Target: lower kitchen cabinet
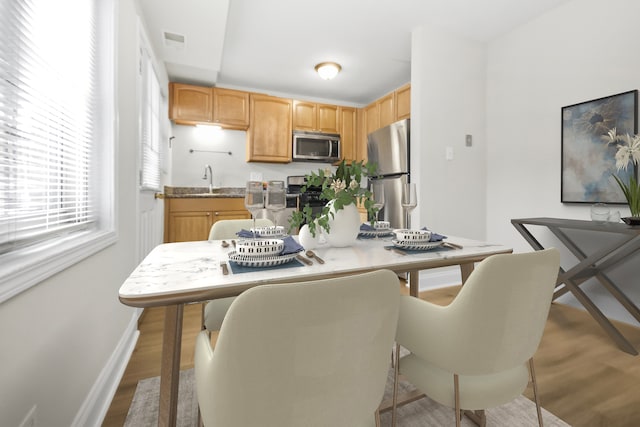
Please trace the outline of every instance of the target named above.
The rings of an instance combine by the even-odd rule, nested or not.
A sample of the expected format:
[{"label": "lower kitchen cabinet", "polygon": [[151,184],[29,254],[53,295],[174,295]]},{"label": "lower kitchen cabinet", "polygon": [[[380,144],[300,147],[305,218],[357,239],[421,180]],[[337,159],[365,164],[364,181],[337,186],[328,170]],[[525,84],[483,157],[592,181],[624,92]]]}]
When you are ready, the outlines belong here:
[{"label": "lower kitchen cabinet", "polygon": [[244,208],[244,198],[170,198],[165,200],[165,222],[164,243],[207,240],[211,226],[219,220],[238,219],[249,219],[252,215]]}]

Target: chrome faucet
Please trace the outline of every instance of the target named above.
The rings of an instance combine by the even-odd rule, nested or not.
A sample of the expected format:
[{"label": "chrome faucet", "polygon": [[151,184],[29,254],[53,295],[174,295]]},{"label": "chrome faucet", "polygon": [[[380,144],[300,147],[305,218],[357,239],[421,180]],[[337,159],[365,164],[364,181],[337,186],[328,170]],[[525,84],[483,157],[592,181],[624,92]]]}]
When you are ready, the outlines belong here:
[{"label": "chrome faucet", "polygon": [[211,166],[207,164],[205,167],[204,176],[201,178],[204,180],[208,179],[209,181],[209,193],[213,193],[213,175]]}]

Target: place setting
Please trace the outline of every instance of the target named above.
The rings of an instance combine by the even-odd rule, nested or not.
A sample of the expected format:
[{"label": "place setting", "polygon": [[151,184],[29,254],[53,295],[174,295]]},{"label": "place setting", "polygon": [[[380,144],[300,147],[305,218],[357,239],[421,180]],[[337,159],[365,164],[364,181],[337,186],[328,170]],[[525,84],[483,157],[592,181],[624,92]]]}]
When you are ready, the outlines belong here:
[{"label": "place setting", "polygon": [[238,240],[234,249],[228,253],[229,264],[234,274],[252,271],[256,269],[281,268],[303,266],[298,258],[305,249],[290,236],[280,238],[246,238]]},{"label": "place setting", "polygon": [[462,246],[446,241],[447,236],[431,231],[426,228],[419,229],[397,229],[392,231],[395,236],[391,241],[392,245],[385,246],[385,249],[392,250],[405,254],[439,250],[443,250],[462,249]]},{"label": "place setting", "polygon": [[374,238],[389,237],[394,235],[394,231],[391,227],[389,221],[374,221],[373,225],[366,223],[361,223],[358,238]]}]

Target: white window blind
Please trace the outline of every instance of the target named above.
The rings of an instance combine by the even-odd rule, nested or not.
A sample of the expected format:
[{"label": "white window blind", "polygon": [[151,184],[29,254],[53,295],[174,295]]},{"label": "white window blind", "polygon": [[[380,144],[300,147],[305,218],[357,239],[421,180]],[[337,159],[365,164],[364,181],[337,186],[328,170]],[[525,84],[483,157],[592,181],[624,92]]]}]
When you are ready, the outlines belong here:
[{"label": "white window blind", "polygon": [[141,189],[146,190],[160,190],[161,150],[160,137],[161,139],[161,110],[162,106],[161,93],[158,78],[153,67],[151,59],[147,49],[141,48],[141,85],[142,89],[141,104],[141,161],[140,184]]},{"label": "white window blind", "polygon": [[0,45],[0,253],[91,227],[96,220],[96,203],[92,195],[93,177],[91,171],[95,158],[97,108],[96,0],[0,0],[0,34],[3,41]]}]

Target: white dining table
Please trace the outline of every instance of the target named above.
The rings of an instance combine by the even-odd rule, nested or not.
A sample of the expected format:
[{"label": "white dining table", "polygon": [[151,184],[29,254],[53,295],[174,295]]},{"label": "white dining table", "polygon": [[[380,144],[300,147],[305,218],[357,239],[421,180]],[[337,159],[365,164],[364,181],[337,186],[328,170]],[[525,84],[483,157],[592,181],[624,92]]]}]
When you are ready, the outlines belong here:
[{"label": "white dining table", "polygon": [[459,265],[463,283],[472,271],[475,263],[495,254],[512,252],[511,248],[502,245],[449,236],[445,241],[457,245],[461,248],[445,247],[422,252],[414,251],[404,253],[388,249],[392,244],[390,239],[363,239],[348,247],[340,248],[320,246],[313,251],[325,261],[323,265],[314,260],[312,266],[297,262],[285,268],[259,269],[244,268],[245,272],[224,274],[220,263],[228,263],[228,255],[234,248],[230,245],[224,248],[220,240],[161,244],[152,250],[119,288],[119,298],[122,303],[134,307],[165,307],[165,319],[163,336],[160,395],[158,426],[172,426],[176,424],[183,311],[184,305],[237,295],[250,288],[260,285],[314,280],[348,274],[356,274],[379,269],[388,269],[398,273],[409,273],[409,290],[411,295],[418,296],[419,288],[419,270]]}]

